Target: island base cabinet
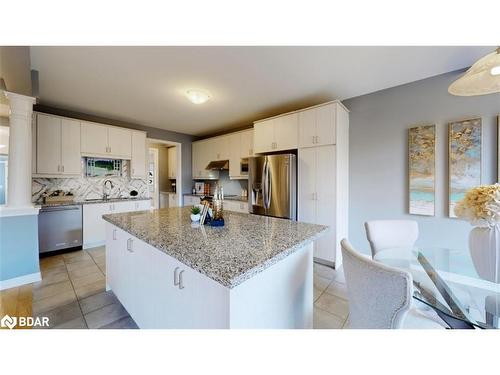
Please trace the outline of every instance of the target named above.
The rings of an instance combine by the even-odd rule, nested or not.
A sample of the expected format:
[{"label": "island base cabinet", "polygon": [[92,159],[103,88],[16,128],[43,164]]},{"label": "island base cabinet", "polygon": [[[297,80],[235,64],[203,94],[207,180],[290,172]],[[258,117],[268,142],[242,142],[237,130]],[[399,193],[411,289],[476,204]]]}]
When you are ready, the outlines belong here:
[{"label": "island base cabinet", "polygon": [[224,286],[180,262],[174,258],[111,224],[106,222],[106,287],[113,292],[140,328],[203,329],[246,328],[312,328],[313,316],[313,248],[311,243],[282,260],[231,289]]}]

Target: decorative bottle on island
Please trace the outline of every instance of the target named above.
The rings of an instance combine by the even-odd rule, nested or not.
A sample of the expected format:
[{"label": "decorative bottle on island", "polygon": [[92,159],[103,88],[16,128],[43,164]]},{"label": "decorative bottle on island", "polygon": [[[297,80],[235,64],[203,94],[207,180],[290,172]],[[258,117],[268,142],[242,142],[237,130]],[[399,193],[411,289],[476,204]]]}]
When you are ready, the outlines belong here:
[{"label": "decorative bottle on island", "polygon": [[223,211],[223,205],[224,195],[222,186],[221,186],[217,183],[215,188],[214,195],[212,200],[213,208],[213,219],[211,223],[212,226],[223,226],[224,224]]}]

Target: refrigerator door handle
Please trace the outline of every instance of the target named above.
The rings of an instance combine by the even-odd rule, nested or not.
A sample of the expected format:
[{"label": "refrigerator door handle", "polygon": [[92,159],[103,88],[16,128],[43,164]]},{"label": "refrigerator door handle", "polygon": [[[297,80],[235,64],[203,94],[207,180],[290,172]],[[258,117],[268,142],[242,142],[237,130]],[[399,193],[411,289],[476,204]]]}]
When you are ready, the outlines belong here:
[{"label": "refrigerator door handle", "polygon": [[266,204],[268,210],[270,207],[272,192],[271,176],[269,164],[268,162],[267,167],[266,181],[267,183],[267,191]]},{"label": "refrigerator door handle", "polygon": [[264,209],[267,211],[267,165],[267,158],[264,159],[262,178],[262,198]]}]

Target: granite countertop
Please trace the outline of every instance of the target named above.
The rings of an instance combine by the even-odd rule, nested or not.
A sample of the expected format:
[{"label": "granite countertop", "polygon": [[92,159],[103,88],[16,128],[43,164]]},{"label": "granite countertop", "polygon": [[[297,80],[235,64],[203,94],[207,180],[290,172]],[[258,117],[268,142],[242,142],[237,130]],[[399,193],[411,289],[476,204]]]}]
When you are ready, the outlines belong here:
[{"label": "granite countertop", "polygon": [[283,259],[327,232],[330,227],[303,223],[289,220],[225,211],[225,227],[199,226],[190,222],[190,207],[177,207],[148,211],[103,215],[103,219],[171,256],[228,288],[234,287]]},{"label": "granite countertop", "polygon": [[[248,197],[245,197],[236,195],[234,196],[226,196],[225,195],[224,200],[230,200],[237,201],[248,202]],[[184,196],[202,197],[206,195],[203,194],[184,194]]]},{"label": "granite countertop", "polygon": [[153,199],[149,197],[131,197],[129,198],[110,198],[105,200],[103,199],[96,199],[79,201],[61,202],[40,203],[34,203],[42,208],[45,207],[63,206],[74,205],[94,204],[103,203],[109,203],[127,201],[149,200]]}]

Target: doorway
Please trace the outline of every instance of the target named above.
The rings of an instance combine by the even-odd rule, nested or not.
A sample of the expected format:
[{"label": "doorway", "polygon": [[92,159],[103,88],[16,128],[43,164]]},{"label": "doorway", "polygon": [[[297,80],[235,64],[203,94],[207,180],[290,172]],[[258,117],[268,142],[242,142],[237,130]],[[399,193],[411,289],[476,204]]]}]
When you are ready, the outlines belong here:
[{"label": "doorway", "polygon": [[148,138],[149,167],[148,170],[148,180],[149,188],[152,199],[152,204],[154,208],[162,208],[182,206],[183,202],[182,189],[182,164],[181,155],[182,145],[177,142]]}]

